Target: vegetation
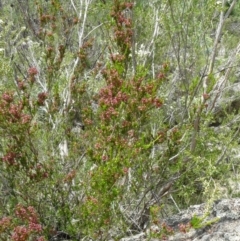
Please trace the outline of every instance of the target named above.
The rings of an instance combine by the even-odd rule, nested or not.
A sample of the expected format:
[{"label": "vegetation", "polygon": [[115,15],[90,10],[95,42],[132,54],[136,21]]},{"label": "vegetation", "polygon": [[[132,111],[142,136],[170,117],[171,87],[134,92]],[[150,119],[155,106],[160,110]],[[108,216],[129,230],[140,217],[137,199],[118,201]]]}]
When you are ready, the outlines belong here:
[{"label": "vegetation", "polygon": [[[0,232],[0,239],[19,241],[36,240],[40,241],[49,240],[61,234],[74,240],[117,240],[124,236],[142,231],[152,224],[158,225],[163,235],[169,234],[173,231],[161,224],[162,218],[194,204],[209,201],[222,196],[221,187],[231,175],[237,173],[238,165],[232,153],[238,145],[239,125],[238,113],[240,101],[237,97],[238,77],[239,33],[231,28],[240,22],[239,13],[240,5],[237,1],[193,0],[184,1],[172,0],[127,1],[123,0],[82,0],[78,1],[48,0],[15,0],[11,1],[1,0],[0,5],[0,72],[1,76],[0,87]],[[202,225],[202,220],[194,218],[195,226]]]}]

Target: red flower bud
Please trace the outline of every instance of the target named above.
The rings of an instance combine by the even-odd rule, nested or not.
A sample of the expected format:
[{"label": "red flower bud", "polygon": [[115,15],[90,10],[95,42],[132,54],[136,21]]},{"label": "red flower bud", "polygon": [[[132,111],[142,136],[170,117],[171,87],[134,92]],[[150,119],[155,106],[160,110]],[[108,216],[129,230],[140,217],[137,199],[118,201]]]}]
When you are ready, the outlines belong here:
[{"label": "red flower bud", "polygon": [[36,67],[31,67],[28,69],[28,73],[30,76],[34,76],[38,74],[38,71]]}]

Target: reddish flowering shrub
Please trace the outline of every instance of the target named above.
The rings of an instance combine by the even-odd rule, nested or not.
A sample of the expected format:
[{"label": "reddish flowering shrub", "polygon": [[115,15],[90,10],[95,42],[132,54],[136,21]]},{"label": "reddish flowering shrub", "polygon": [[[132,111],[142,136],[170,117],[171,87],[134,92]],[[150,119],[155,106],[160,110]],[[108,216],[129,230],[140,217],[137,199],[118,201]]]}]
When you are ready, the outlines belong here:
[{"label": "reddish flowering shrub", "polygon": [[[39,61],[38,57],[36,66],[30,66],[24,74],[25,67],[28,63],[27,50],[24,54],[26,61],[18,66],[16,71],[12,69],[9,75],[9,82],[7,86],[11,90],[0,94],[0,125],[2,141],[1,143],[2,153],[1,159],[2,169],[9,173],[5,174],[10,189],[16,187],[16,195],[10,198],[6,197],[7,201],[3,200],[4,205],[13,207],[12,206],[16,201],[23,200],[27,203],[33,206],[28,207],[21,205],[17,206],[15,212],[10,219],[5,218],[0,220],[0,229],[8,232],[8,240],[25,241],[32,240],[44,241],[43,233],[43,229],[36,211],[33,207],[35,204],[39,209],[44,208],[41,214],[52,215],[44,212],[48,209],[49,204],[51,209],[51,193],[49,197],[50,202],[47,205],[38,187],[42,188],[49,185],[47,178],[50,176],[50,171],[52,167],[57,169],[58,165],[50,167],[46,164],[50,162],[46,157],[53,154],[51,148],[46,145],[52,136],[52,127],[50,123],[47,127],[42,125],[43,121],[39,123],[39,106],[44,106],[48,97],[48,92],[45,92],[46,87],[52,99],[49,102],[49,114],[54,120],[53,105],[51,105],[56,103],[55,111],[59,113],[62,97],[58,98],[59,97],[55,87],[60,87],[62,83],[58,83],[56,76],[65,55],[66,48],[69,48],[70,42],[54,40],[55,36],[61,35],[62,29],[69,30],[69,24],[75,25],[79,23],[79,19],[65,15],[64,10],[59,14],[57,1],[52,1],[50,4],[50,9],[43,9],[40,2],[32,6],[27,10],[34,11],[35,17],[40,19],[39,35],[35,32],[34,42],[39,38],[45,43],[38,49],[44,52],[44,60]],[[72,55],[76,54],[76,58],[80,57],[81,61],[76,68],[75,79],[77,80],[87,64],[86,59],[86,52],[90,42],[84,40],[84,45],[79,48],[79,53],[72,53]],[[35,82],[39,73],[41,69],[46,86],[43,90],[43,85]],[[75,177],[76,171],[69,172],[64,180],[68,186],[70,182]],[[15,86],[13,80],[14,72],[23,79],[16,79],[17,86]],[[67,32],[64,32],[64,38],[71,40],[74,31],[70,31],[71,36],[68,39]],[[57,128],[61,130],[65,128],[65,123],[61,123]],[[37,185],[44,179],[44,185]],[[92,120],[88,118],[87,122],[91,125]],[[31,38],[32,36],[28,30],[27,36]],[[57,21],[63,17],[67,20]],[[34,47],[33,55],[37,53]],[[54,143],[52,146],[56,147],[59,145]],[[10,231],[6,228],[11,226]],[[56,170],[55,179],[58,174]],[[46,15],[44,12],[50,12]],[[37,191],[36,196],[34,190]],[[67,195],[63,198],[68,198]]]},{"label": "reddish flowering shrub", "polygon": [[53,20],[53,16],[49,14],[42,14],[40,18],[41,25],[42,24],[44,25],[51,20]]},{"label": "reddish flowering shrub", "polygon": [[160,108],[161,107],[163,103],[162,102],[159,98],[154,98],[153,103],[155,106],[155,107]]},{"label": "reddish flowering shrub", "polygon": [[125,63],[126,64],[129,60],[129,56],[131,51],[132,39],[133,35],[132,24],[131,13],[129,16],[125,13],[132,10],[133,4],[134,3],[127,3],[129,2],[124,3],[120,3],[120,1],[119,0],[115,0],[114,2],[114,6],[111,15],[112,17],[115,21],[115,25],[114,30],[115,40],[117,44],[120,49],[122,56],[118,55],[117,59],[112,56],[113,58],[112,57],[113,62],[117,61],[121,61]]},{"label": "reddish flowering shrub", "polygon": [[30,222],[28,227],[30,231],[31,229],[31,232],[35,232],[40,233],[42,232],[42,225],[37,223],[31,222]]},{"label": "reddish flowering shrub", "polygon": [[76,170],[73,170],[69,172],[64,179],[64,182],[70,182],[75,178],[76,174]]},{"label": "reddish flowering shrub", "polygon": [[[101,72],[106,84],[106,85],[99,90],[94,99],[98,104],[98,109],[93,121],[94,125],[91,127],[98,133],[93,138],[92,147],[88,148],[89,159],[98,166],[90,172],[89,188],[93,194],[89,200],[83,205],[82,210],[86,218],[86,227],[91,226],[93,222],[96,227],[101,227],[108,224],[103,220],[111,220],[111,202],[118,201],[124,196],[124,185],[119,184],[123,178],[129,175],[136,175],[140,180],[144,171],[140,170],[142,165],[148,167],[148,163],[140,158],[146,154],[154,142],[152,137],[149,133],[149,122],[153,111],[161,107],[163,102],[158,95],[159,88],[162,82],[157,79],[150,79],[147,74],[142,73],[136,76],[128,72],[128,66],[131,66],[130,58],[132,39],[132,23],[131,16],[127,16],[126,12],[132,9],[133,3],[120,3],[120,1],[115,0],[112,14],[111,15],[115,21],[114,34],[115,43],[117,44],[117,53],[113,53],[112,49],[109,46],[110,54],[110,63]],[[97,199],[97,202],[92,201]]]},{"label": "reddish flowering shrub", "polygon": [[39,237],[38,236],[42,234],[43,230],[42,226],[39,222],[39,219],[37,214],[35,210],[32,206],[26,207],[20,204],[19,203],[16,207],[15,214],[19,221],[25,223],[24,225],[20,225],[15,227],[12,234],[11,239],[15,241],[26,241],[31,237],[40,238],[40,240],[45,240],[43,236]]},{"label": "reddish flowering shrub", "polygon": [[110,107],[103,113],[102,114],[101,119],[104,120],[108,121],[109,120],[114,117],[117,117],[119,113],[119,112],[112,107]]},{"label": "reddish flowering shrub", "polygon": [[165,74],[161,72],[157,75],[157,77],[160,81],[161,80],[165,79]]},{"label": "reddish flowering shrub", "polygon": [[32,85],[35,81],[36,80],[35,77],[38,73],[38,71],[36,67],[31,67],[28,69],[29,79],[29,80]]},{"label": "reddish flowering shrub", "polygon": [[4,232],[10,228],[11,228],[12,222],[12,218],[10,217],[2,217],[4,218],[0,219],[0,234]]},{"label": "reddish flowering shrub", "polygon": [[22,104],[11,104],[9,109],[9,113],[12,117],[12,122],[14,122],[20,119],[21,117],[22,108]]},{"label": "reddish flowering shrub", "polygon": [[47,98],[47,93],[45,92],[40,93],[38,94],[38,98],[37,102],[39,106],[43,106],[45,101]]},{"label": "reddish flowering shrub", "polygon": [[30,233],[27,227],[23,226],[18,226],[14,228],[13,233],[11,237],[12,240],[15,241],[27,241],[30,235]]},{"label": "reddish flowering shrub", "polygon": [[32,117],[28,114],[22,114],[21,117],[21,124],[27,124],[31,122]]},{"label": "reddish flowering shrub", "polygon": [[11,236],[11,240],[16,241],[28,241],[30,237],[35,237],[37,241],[38,240],[41,241],[45,241],[45,238],[43,236],[37,237],[38,235],[42,233],[42,228],[40,224],[38,224],[30,223],[28,227],[24,226],[17,226],[15,227]]},{"label": "reddish flowering shrub", "polygon": [[191,228],[192,227],[190,223],[185,224],[181,223],[183,224],[179,224],[178,227],[180,232],[185,233],[189,232],[189,231]]},{"label": "reddish flowering shrub", "polygon": [[164,223],[161,225],[162,231],[164,234],[169,235],[173,234],[174,232],[173,228],[172,228],[165,223]]},{"label": "reddish flowering shrub", "polygon": [[13,94],[8,92],[4,92],[2,95],[2,99],[8,103],[11,103],[13,100]]},{"label": "reddish flowering shrub", "polygon": [[19,203],[16,207],[15,213],[17,217],[21,219],[21,220],[28,221],[34,223],[38,223],[38,217],[35,210],[32,206],[30,206],[26,208],[22,205],[20,204]]},{"label": "reddish flowering shrub", "polygon": [[27,174],[30,178],[31,180],[35,180],[38,181],[43,180],[48,177],[49,177],[50,172],[51,168],[44,166],[42,165],[44,164],[38,163],[33,166],[29,167]]},{"label": "reddish flowering shrub", "polygon": [[30,122],[32,118],[31,117],[29,114],[25,114],[24,111],[24,104],[21,100],[15,103],[14,104],[14,99],[12,94],[4,92],[2,96],[2,100],[0,103],[0,115],[4,116],[5,121],[6,121],[9,123],[13,123],[26,124]]},{"label": "reddish flowering shrub", "polygon": [[18,88],[21,90],[25,90],[26,88],[26,83],[25,85],[24,81],[20,80],[17,80]]},{"label": "reddish flowering shrub", "polygon": [[0,235],[4,234],[6,238],[7,236],[13,241],[26,241],[31,240],[46,241],[44,237],[42,235],[43,230],[42,226],[39,222],[38,220],[38,216],[34,208],[30,206],[28,207],[24,207],[23,205],[19,204],[16,207],[15,213],[15,217],[3,217],[0,221]]},{"label": "reddish flowering shrub", "polygon": [[17,165],[16,159],[18,155],[15,153],[11,151],[10,151],[2,157],[3,162],[4,162],[11,166],[13,165]]},{"label": "reddish flowering shrub", "polygon": [[206,93],[203,94],[203,99],[206,100],[208,100],[210,97],[210,95]]},{"label": "reddish flowering shrub", "polygon": [[36,67],[31,67],[28,69],[28,73],[30,76],[34,76],[38,74],[38,71]]},{"label": "reddish flowering shrub", "polygon": [[125,60],[125,57],[123,55],[115,54],[111,54],[111,56],[110,57],[113,63],[117,62],[121,62]]},{"label": "reddish flowering shrub", "polygon": [[[5,135],[6,132],[6,139],[5,137],[6,144],[1,159],[11,170],[20,171],[18,170],[24,171],[31,179],[36,178],[36,179],[48,177],[48,173],[43,167],[39,168],[37,165],[38,159],[37,152],[33,151],[34,149],[31,142],[25,145],[22,144],[26,141],[26,136],[29,136],[34,133],[33,129],[34,123],[32,123],[32,119],[38,110],[38,106],[43,105],[47,97],[47,93],[43,92],[39,93],[36,100],[34,101],[35,96],[31,92],[32,85],[30,85],[18,79],[17,81],[19,90],[24,90],[16,94],[12,91],[7,91],[3,93],[0,98],[0,117],[1,123],[0,127]],[[38,73],[35,67],[29,69],[28,74],[33,77]]]},{"label": "reddish flowering shrub", "polygon": [[[28,13],[24,19],[28,20],[28,16],[34,16],[35,21],[28,21],[28,31],[24,31],[23,35],[31,40],[29,27],[34,26],[34,41],[42,40],[31,49],[31,57],[25,55],[27,51],[19,45],[20,57],[14,58],[14,66],[13,76],[24,76],[17,80],[17,90],[4,92],[0,98],[0,123],[3,139],[1,144],[3,169],[8,171],[10,183],[15,195],[9,195],[6,206],[20,200],[32,206],[18,205],[12,219],[0,219],[0,228],[9,233],[9,239],[20,241],[35,240],[44,241],[43,230],[50,228],[42,226],[36,210],[40,210],[46,226],[53,223],[64,229],[74,233],[74,229],[80,230],[85,236],[98,240],[107,240],[108,236],[104,236],[114,225],[118,231],[130,226],[128,219],[137,226],[142,227],[141,220],[148,204],[160,200],[163,204],[165,197],[161,196],[161,186],[168,182],[179,175],[184,176],[188,166],[181,170],[181,158],[186,154],[194,158],[188,151],[188,141],[185,148],[181,148],[178,144],[187,140],[190,133],[179,123],[180,130],[168,126],[168,114],[173,119],[179,116],[178,109],[167,109],[171,103],[161,110],[163,103],[161,96],[162,84],[167,79],[170,63],[159,63],[158,59],[169,54],[164,54],[165,39],[155,42],[164,27],[160,28],[152,23],[146,24],[154,28],[154,34],[151,41],[147,43],[141,33],[145,26],[137,22],[139,14],[143,14],[138,3],[133,11],[134,1],[118,0],[106,1],[104,13],[112,3],[112,21],[104,19],[100,25],[91,30],[91,24],[98,16],[91,16],[89,20],[84,18],[98,10],[98,4],[91,5],[89,13],[87,0],[83,7],[78,4],[68,5],[67,1],[39,1],[26,7],[27,11],[34,9],[34,14]],[[144,61],[135,49],[145,42],[149,51]],[[98,39],[91,50],[92,40],[87,40],[97,32],[101,36],[107,36],[111,38],[103,41]],[[185,66],[190,68],[186,84],[191,82],[191,89],[184,85],[179,87],[193,90],[195,85],[191,78],[191,72],[195,70],[186,62]],[[172,229],[164,224],[162,228],[164,235],[171,233]],[[31,66],[24,74],[24,69],[33,58],[37,66]],[[156,7],[149,5],[146,9],[148,18],[150,9],[154,9],[154,15],[157,19]],[[91,86],[94,80],[106,85],[99,90],[99,85]],[[81,121],[87,127],[82,131],[77,130]],[[151,71],[157,71],[156,78],[151,78]],[[15,61],[27,59],[27,62],[19,64]],[[171,47],[166,46],[167,53],[172,53]],[[76,32],[72,27],[80,22]],[[156,213],[156,225],[161,226]],[[70,109],[74,110],[73,119],[70,113]],[[80,112],[79,117],[74,116],[76,112]],[[175,28],[169,25],[174,34]],[[182,199],[176,194],[177,200]],[[106,48],[110,53],[104,53]],[[76,18],[80,6],[81,10]],[[179,106],[183,104],[180,100]]]}]

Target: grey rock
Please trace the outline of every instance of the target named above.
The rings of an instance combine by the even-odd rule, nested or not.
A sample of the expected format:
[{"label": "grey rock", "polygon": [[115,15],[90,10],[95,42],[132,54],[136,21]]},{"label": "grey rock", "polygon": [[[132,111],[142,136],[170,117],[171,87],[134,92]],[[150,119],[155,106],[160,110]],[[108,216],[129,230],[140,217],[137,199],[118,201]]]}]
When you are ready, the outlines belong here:
[{"label": "grey rock", "polygon": [[139,240],[137,241],[142,241],[146,240],[146,235],[143,231],[142,233],[139,233],[139,234],[124,238],[121,239],[121,241],[134,241]]},{"label": "grey rock", "polygon": [[[176,241],[240,241],[240,198],[235,199],[225,199],[215,202],[209,210],[206,209],[207,205],[205,204],[191,206],[187,210],[183,211],[178,214],[164,220],[162,221],[174,230],[174,234],[163,240]],[[201,217],[205,217],[202,222],[201,228],[196,229],[192,228],[186,233],[179,232],[179,224],[188,224],[192,219],[194,215]],[[147,238],[147,231],[145,236],[143,233],[134,236],[121,239],[121,241],[136,241],[140,240],[147,241],[151,241],[162,240],[155,238]],[[205,214],[208,212],[208,215]]]},{"label": "grey rock", "polygon": [[[203,227],[199,229],[195,230],[196,229],[191,229],[189,233],[184,234],[178,233],[169,238],[169,240],[180,241],[180,240],[199,241],[235,241],[240,240],[240,198],[236,199],[226,199],[215,202],[210,210],[209,214],[203,222]],[[171,221],[174,217],[176,223],[179,219],[178,225],[183,221],[188,222],[190,221],[194,214],[198,216],[203,216],[206,211],[204,203],[201,205],[196,205],[191,207],[187,210],[181,214],[176,215],[165,222],[171,226]],[[207,223],[208,221],[213,224],[205,226],[204,223]]]}]

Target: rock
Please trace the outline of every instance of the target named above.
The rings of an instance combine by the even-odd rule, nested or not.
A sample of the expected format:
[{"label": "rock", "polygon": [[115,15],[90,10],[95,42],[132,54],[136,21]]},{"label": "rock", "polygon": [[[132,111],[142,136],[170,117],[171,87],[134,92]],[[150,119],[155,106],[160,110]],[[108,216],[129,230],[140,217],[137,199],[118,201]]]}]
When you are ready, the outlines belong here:
[{"label": "rock", "polygon": [[[203,227],[198,229],[190,229],[190,231],[185,234],[178,232],[167,240],[179,241],[183,240],[196,241],[231,241],[240,240],[240,199],[226,199],[214,203],[213,207],[212,207],[208,216],[202,222]],[[190,222],[193,216],[196,215],[200,217],[204,215],[204,212],[206,212],[204,204],[192,206],[184,212],[174,216],[166,220],[166,224],[172,227],[176,230],[176,225],[180,225],[182,223],[186,224],[186,223]]]},{"label": "rock", "polygon": [[140,233],[136,235],[129,237],[123,238],[119,241],[141,241],[146,240],[146,235],[143,231],[142,233]]},{"label": "rock", "polygon": [[[173,241],[240,241],[240,198],[235,199],[225,199],[215,202],[209,210],[208,212],[206,208],[206,204],[196,205],[190,207],[186,210],[181,212],[178,214],[164,220],[163,221],[167,226],[174,230],[174,234],[163,239],[159,238],[147,238],[148,235],[141,234],[126,238],[120,240],[123,241],[136,241],[140,240],[147,241],[147,240],[154,241],[166,240]],[[197,220],[202,220],[197,229],[192,228],[194,227],[187,226],[193,219],[193,217],[198,217]],[[181,227],[189,227],[185,233],[180,231]]]}]

